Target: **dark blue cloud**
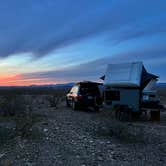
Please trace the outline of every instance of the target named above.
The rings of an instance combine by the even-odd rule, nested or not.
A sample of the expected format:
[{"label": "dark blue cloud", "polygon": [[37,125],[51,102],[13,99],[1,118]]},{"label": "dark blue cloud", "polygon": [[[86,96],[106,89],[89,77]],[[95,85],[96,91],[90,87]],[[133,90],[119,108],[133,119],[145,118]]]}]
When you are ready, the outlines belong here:
[{"label": "dark blue cloud", "polygon": [[25,2],[17,0],[13,3],[10,1],[4,1],[0,7],[1,13],[0,18],[1,24],[0,33],[1,37],[0,42],[0,56],[7,56],[15,53],[30,52],[34,53],[35,56],[40,56],[60,47],[64,47],[66,45],[71,44],[83,38],[90,36],[105,30],[108,24],[108,20],[104,18],[108,16],[111,5],[109,1],[106,1],[105,4],[98,1],[97,0],[92,2],[87,0],[83,1],[72,0],[70,1],[66,0],[56,1],[52,0],[32,1]]},{"label": "dark blue cloud", "polygon": [[[111,57],[110,56],[101,58],[99,59],[78,65],[70,67],[63,68],[63,69],[45,72],[40,72],[30,73],[22,75],[23,80],[24,79],[28,79],[35,78],[46,79],[50,81],[57,81],[55,80],[63,81],[67,81],[90,80],[99,80],[99,77],[104,74],[106,69],[106,65],[110,63],[119,63],[137,61],[142,61],[143,58],[144,60],[144,64],[147,69],[151,72],[157,75],[159,75],[162,81],[166,81],[165,78],[164,72],[165,71],[161,72],[161,66],[165,68],[166,61],[166,57],[162,56],[165,52],[164,48],[155,48],[152,50],[145,50],[147,49],[136,51],[127,52],[120,54],[116,54]],[[151,59],[149,59],[149,54],[151,57]]]},{"label": "dark blue cloud", "polygon": [[[30,52],[34,54],[36,57],[46,55],[51,51],[61,48],[79,41],[85,38],[91,37],[100,33],[106,32],[110,35],[119,30],[119,33],[110,40],[120,42],[141,36],[161,32],[165,32],[165,18],[166,2],[162,0],[157,1],[155,0],[139,0],[141,1],[134,0],[130,1],[118,0],[105,0],[101,1],[97,0],[92,1],[86,0],[82,1],[74,0],[30,0],[26,1],[18,0],[13,1],[3,0],[0,7],[0,37],[0,57],[4,57],[19,53]],[[160,21],[159,19],[165,17]]]},{"label": "dark blue cloud", "polygon": [[[97,79],[104,71],[107,63],[139,60],[144,61],[148,68],[161,74],[162,80],[166,80],[162,71],[166,63],[164,58],[166,54],[166,19],[165,15],[166,7],[166,0],[127,0],[129,1],[121,0],[68,0],[27,0],[29,1],[17,0],[13,1],[9,0],[2,0],[0,7],[0,57],[4,58],[13,54],[26,53],[32,53],[34,57],[39,58],[43,56],[48,56],[50,52],[55,51],[61,48],[61,51],[65,50],[65,47],[71,45],[75,46],[75,44],[85,39],[90,39],[102,35],[106,37],[105,42],[101,43],[101,44],[106,46],[104,51],[108,53],[106,57],[96,57],[97,60],[94,60],[90,62],[74,66],[48,72],[42,72],[35,73],[23,74],[24,79],[28,79],[37,77],[43,79],[58,80],[56,78],[70,80],[93,79]],[[98,49],[97,46],[92,48],[93,54],[97,54]],[[83,52],[78,56],[83,56],[85,51],[81,50]],[[116,48],[116,52],[112,52],[111,50]],[[162,65],[158,64],[162,61]],[[64,58],[63,56],[59,58]]]}]

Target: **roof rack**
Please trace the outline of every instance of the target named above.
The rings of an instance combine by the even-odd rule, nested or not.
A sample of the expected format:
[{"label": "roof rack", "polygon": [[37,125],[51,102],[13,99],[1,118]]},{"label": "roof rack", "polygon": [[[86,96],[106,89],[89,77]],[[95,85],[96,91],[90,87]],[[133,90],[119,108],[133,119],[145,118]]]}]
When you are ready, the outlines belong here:
[{"label": "roof rack", "polygon": [[102,83],[90,81],[83,81],[76,83],[76,85],[83,84],[90,84],[103,85]]}]

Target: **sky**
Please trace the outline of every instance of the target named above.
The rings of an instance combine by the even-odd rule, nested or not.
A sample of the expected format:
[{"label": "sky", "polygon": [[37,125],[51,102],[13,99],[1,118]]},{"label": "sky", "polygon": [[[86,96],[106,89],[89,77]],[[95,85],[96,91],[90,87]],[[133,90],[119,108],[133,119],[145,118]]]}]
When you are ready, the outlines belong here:
[{"label": "sky", "polygon": [[8,86],[52,84],[74,82],[85,80],[99,81],[99,77],[105,73],[107,64],[114,63],[119,63],[137,61],[142,61],[148,71],[159,76],[161,82],[166,82],[166,76],[165,72],[166,68],[166,0],[90,0],[30,0],[26,1],[18,0],[0,0],[1,3],[0,8],[0,86]]}]

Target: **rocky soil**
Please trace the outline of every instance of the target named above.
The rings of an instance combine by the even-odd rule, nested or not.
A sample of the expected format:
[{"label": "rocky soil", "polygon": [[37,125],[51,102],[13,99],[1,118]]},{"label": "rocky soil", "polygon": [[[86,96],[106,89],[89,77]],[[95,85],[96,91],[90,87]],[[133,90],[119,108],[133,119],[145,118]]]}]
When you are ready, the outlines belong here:
[{"label": "rocky soil", "polygon": [[153,123],[148,121],[144,122],[141,121],[137,122],[116,122],[109,110],[102,110],[99,112],[95,112],[91,110],[83,111],[73,111],[69,108],[66,107],[64,103],[61,103],[58,108],[55,108],[47,106],[37,106],[35,111],[39,114],[44,117],[42,120],[34,124],[31,130],[38,129],[37,131],[40,131],[40,136],[33,139],[23,138],[19,136],[16,137],[9,142],[0,145],[0,161],[1,165],[10,166],[8,165],[21,166],[54,166],[52,165],[61,166],[99,166],[122,165],[126,166],[131,165],[150,165],[148,166],[155,165],[166,165],[166,116],[165,112],[162,112],[162,118],[160,123]]}]

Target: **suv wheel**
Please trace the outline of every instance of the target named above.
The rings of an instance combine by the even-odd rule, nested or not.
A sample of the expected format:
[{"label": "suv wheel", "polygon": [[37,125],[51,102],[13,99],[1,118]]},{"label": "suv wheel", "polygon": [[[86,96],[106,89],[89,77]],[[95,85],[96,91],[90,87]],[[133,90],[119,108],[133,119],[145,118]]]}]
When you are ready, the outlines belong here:
[{"label": "suv wheel", "polygon": [[76,102],[74,101],[72,101],[72,108],[74,111],[78,110],[78,106]]},{"label": "suv wheel", "polygon": [[94,109],[97,113],[100,109],[98,106],[95,106]]}]

